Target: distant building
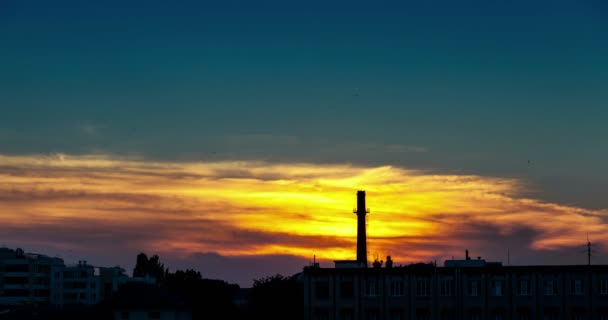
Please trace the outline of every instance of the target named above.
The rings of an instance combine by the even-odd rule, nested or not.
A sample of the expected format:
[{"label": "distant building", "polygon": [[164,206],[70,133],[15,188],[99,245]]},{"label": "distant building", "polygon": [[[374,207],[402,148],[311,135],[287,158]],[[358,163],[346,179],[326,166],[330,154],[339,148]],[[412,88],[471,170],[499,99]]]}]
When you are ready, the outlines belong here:
[{"label": "distant building", "polygon": [[78,264],[66,266],[63,260],[39,254],[26,253],[21,249],[14,250],[6,248],[0,248],[0,306],[30,305],[52,305],[56,306],[77,305],[92,305],[110,297],[121,286],[128,283],[156,284],[156,280],[151,277],[130,277],[125,274],[123,269],[119,267],[106,268],[93,266],[84,261],[79,261]]},{"label": "distant building", "polygon": [[62,281],[54,277],[53,269],[63,265],[63,260],[58,258],[52,258],[44,255],[27,253],[20,249],[13,250],[5,248],[0,248],[0,305],[41,304],[51,304],[51,292],[56,283]]},{"label": "distant building", "polygon": [[[580,320],[585,319],[608,320],[608,265],[532,266],[504,266],[499,262],[488,262],[480,258],[471,259],[467,251],[463,260],[446,260],[443,266],[423,263],[394,267],[391,258],[387,257],[388,264],[383,268],[379,262],[371,268],[360,259],[335,261],[335,268],[320,268],[318,264],[304,268],[301,278],[304,286],[304,319],[333,320],[375,320],[379,319],[396,320],[504,320],[508,319],[523,320],[541,319],[545,320]],[[363,247],[359,235],[357,256],[361,258]],[[365,202],[358,198],[358,203]]]},{"label": "distant building", "polygon": [[66,265],[56,266],[51,270],[57,280],[51,291],[51,304],[60,306],[67,305],[90,305],[98,303],[101,299],[100,277],[96,273],[96,268],[84,261],[79,261],[77,265],[65,266]]},{"label": "distant building", "polygon": [[430,264],[417,264],[403,267],[383,268],[304,268],[305,319],[388,319],[392,320],[409,319],[415,320],[450,319],[593,319],[608,320],[608,266],[504,266],[497,264],[440,267]]}]

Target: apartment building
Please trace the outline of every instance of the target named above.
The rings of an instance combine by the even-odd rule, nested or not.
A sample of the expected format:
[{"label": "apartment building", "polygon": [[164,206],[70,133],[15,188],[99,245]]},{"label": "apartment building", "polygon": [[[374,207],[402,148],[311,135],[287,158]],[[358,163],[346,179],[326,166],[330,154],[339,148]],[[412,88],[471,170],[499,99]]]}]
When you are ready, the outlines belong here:
[{"label": "apartment building", "polygon": [[53,271],[55,282],[51,292],[51,304],[60,306],[80,304],[89,305],[95,304],[101,301],[101,279],[98,274],[98,269],[89,264],[85,261],[80,261],[75,265],[71,265],[67,266],[63,265],[53,267]]},{"label": "apartment building", "polygon": [[54,258],[39,254],[26,253],[20,249],[13,250],[5,248],[0,248],[0,305],[37,304],[47,304],[51,303],[51,292],[54,284],[59,280],[53,277],[56,275],[50,270],[63,265],[63,260],[58,258]]},{"label": "apartment building", "polygon": [[0,248],[0,306],[31,304],[64,306],[69,305],[92,305],[110,297],[123,284],[134,282],[138,283],[155,284],[155,279],[150,277],[129,277],[121,267],[114,267],[106,268],[93,266],[82,260],[73,265],[66,265],[62,259],[47,256],[40,254],[26,253],[21,249]]},{"label": "apartment building", "polygon": [[608,265],[526,266],[503,266],[499,264],[491,264],[485,263],[471,266],[457,265],[439,267],[432,264],[417,264],[400,267],[380,268],[330,268],[306,267],[303,273],[305,296],[305,319],[345,320],[350,319],[430,320],[435,319],[448,320],[515,319],[520,320],[543,319],[551,320],[558,319],[578,320],[587,319],[608,320]]}]

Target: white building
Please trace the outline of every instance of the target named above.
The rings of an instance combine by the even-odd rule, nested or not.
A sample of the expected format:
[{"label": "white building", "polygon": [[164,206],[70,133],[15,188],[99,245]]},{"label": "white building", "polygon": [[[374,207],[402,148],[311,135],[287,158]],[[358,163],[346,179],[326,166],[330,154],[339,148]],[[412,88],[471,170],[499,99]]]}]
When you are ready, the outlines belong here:
[{"label": "white building", "polygon": [[96,271],[96,268],[90,265],[85,261],[79,261],[77,265],[65,266],[56,266],[52,269],[54,282],[51,292],[51,304],[60,306],[80,304],[89,305],[95,304],[101,301],[101,279]]},{"label": "white building", "polygon": [[85,261],[80,261],[74,265],[66,265],[62,259],[38,254],[26,253],[21,249],[14,250],[6,248],[0,248],[0,306],[6,306],[28,304],[53,305],[60,306],[81,304],[86,305],[96,304],[109,297],[118,290],[120,286],[131,282],[150,284],[155,284],[156,280],[151,277],[128,277],[122,268],[118,267],[105,268],[92,266]]},{"label": "white building", "polygon": [[13,250],[6,248],[0,248],[0,305],[41,304],[49,304],[52,290],[52,286],[57,280],[53,278],[54,274],[50,271],[58,266],[63,266],[63,260],[59,258],[52,258],[44,255],[27,253],[20,249]]}]

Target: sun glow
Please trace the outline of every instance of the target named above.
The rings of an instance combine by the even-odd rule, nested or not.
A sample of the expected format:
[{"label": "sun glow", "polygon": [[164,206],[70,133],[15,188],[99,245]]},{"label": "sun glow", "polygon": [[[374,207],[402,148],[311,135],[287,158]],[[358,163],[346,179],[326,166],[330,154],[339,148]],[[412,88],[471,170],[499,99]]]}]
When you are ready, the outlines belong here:
[{"label": "sun glow", "polygon": [[328,259],[353,259],[355,254],[356,233],[355,196],[357,190],[367,190],[367,204],[371,211],[368,217],[368,234],[370,255],[391,254],[395,260],[410,261],[452,254],[471,239],[482,239],[485,227],[506,236],[522,228],[536,231],[530,245],[536,249],[551,249],[579,244],[581,231],[598,239],[607,239],[608,228],[602,219],[606,214],[605,210],[589,210],[517,197],[524,186],[518,180],[479,176],[439,175],[389,166],[367,167],[347,165],[297,164],[278,164],[247,161],[166,163],[104,156],[0,156],[0,211],[3,233],[26,243],[44,239],[58,247],[80,247],[119,237],[127,238],[130,246],[189,252],[216,252],[223,255],[289,254],[303,257],[322,256]]}]

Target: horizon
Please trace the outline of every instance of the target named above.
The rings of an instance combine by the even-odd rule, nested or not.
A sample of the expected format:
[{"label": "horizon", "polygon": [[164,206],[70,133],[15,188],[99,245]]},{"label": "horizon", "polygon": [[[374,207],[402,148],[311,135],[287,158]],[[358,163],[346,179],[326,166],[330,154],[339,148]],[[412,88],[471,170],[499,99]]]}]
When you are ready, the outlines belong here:
[{"label": "horizon", "polygon": [[157,254],[170,269],[198,269],[203,276],[248,286],[257,278],[297,273],[315,258],[324,266],[356,256],[356,190],[368,192],[368,259],[392,257],[396,264],[436,261],[462,256],[467,248],[473,257],[513,264],[585,264],[587,239],[595,246],[591,264],[608,264],[603,245],[608,238],[608,173],[607,120],[608,49],[608,5],[600,1],[516,1],[489,3],[480,0],[415,2],[411,1],[312,1],[288,3],[281,1],[187,1],[177,4],[152,1],[85,3],[76,0],[28,1],[9,0],[0,2],[0,182],[0,245],[103,266],[118,264],[131,272],[137,253]]}]

